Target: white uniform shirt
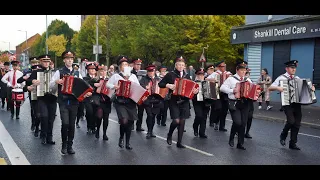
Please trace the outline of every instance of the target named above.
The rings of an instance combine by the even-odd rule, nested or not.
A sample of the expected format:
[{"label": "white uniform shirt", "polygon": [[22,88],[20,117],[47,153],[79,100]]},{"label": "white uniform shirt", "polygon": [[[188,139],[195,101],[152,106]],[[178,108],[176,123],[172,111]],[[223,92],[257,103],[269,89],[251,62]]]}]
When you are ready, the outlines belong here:
[{"label": "white uniform shirt", "polygon": [[[233,77],[234,76],[238,78],[239,80],[240,78],[241,77],[237,74],[236,74],[232,76],[230,76],[228,77],[221,86],[220,89],[221,92],[228,94],[228,98],[233,100],[237,100],[236,99],[234,95],[233,91],[236,86],[236,83],[239,82],[238,80]],[[252,83],[252,82],[248,77],[246,80],[251,83]]]},{"label": "white uniform shirt", "polygon": [[[113,74],[110,78],[107,83],[107,87],[110,89],[114,89],[114,85],[118,85],[118,81],[120,80],[124,80],[124,78],[118,74]],[[140,85],[139,81],[136,75],[135,74],[131,74],[128,80],[131,80],[129,81],[134,82]]]},{"label": "white uniform shirt", "polygon": [[[287,78],[286,77],[288,77],[289,79],[290,77],[290,76],[287,72],[284,74],[279,76],[279,78],[278,76],[276,80],[275,78],[275,81],[271,84],[270,88],[272,86],[277,87],[275,86],[280,86],[280,80],[287,80]],[[300,78],[298,76],[292,75],[294,79],[295,78]],[[283,92],[281,92],[280,95],[283,95],[281,93]],[[283,75],[287,76],[285,77]]]},{"label": "white uniform shirt", "polygon": [[[214,72],[207,77],[208,79],[215,78],[215,77],[218,73],[222,74],[223,73],[219,70],[215,71],[217,72]],[[225,73],[232,75],[232,73],[228,71],[225,71]]]},{"label": "white uniform shirt", "polygon": [[[56,83],[55,81],[60,79],[60,71],[58,70],[57,69],[53,76],[50,82],[49,87],[51,88],[55,88],[53,87],[57,84]],[[79,72],[79,78],[83,79],[82,78],[82,76]],[[69,69],[72,70],[72,68]]]},{"label": "white uniform shirt", "polygon": [[[14,70],[12,70],[10,71],[3,76],[1,80],[3,83],[7,84],[8,87],[12,87],[13,81]],[[21,86],[21,84],[16,82],[18,81],[17,80],[24,75],[23,74],[21,71],[17,70],[16,71],[15,83],[15,87],[16,87],[20,88]],[[21,83],[24,84],[24,83],[25,82]]]}]

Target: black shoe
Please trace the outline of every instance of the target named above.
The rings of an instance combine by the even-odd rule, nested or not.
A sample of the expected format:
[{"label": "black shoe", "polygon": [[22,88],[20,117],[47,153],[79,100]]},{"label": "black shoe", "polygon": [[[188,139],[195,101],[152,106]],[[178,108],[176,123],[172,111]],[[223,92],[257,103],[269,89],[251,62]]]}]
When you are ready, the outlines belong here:
[{"label": "black shoe", "polygon": [[157,119],[157,124],[160,125],[160,120]]},{"label": "black shoe", "polygon": [[229,139],[229,145],[230,147],[234,147],[234,139]]},{"label": "black shoe", "polygon": [[15,118],[14,117],[14,115],[11,115],[11,119]]},{"label": "black shoe", "polygon": [[252,139],[252,136],[248,133],[246,133],[244,137],[250,139]]},{"label": "black shoe", "polygon": [[46,143],[46,139],[47,138],[43,137],[41,139],[41,144],[46,144],[47,142]]},{"label": "black shoe", "polygon": [[103,135],[103,140],[108,141],[108,139],[107,135]]},{"label": "black shoe", "polygon": [[20,119],[19,116],[16,116],[16,119],[19,120]]},{"label": "black shoe", "polygon": [[154,132],[152,132],[151,131],[150,135],[153,139],[154,138],[156,137],[157,136],[152,133]]},{"label": "black shoe", "polygon": [[121,148],[125,147],[124,146],[124,139],[119,138],[119,141],[118,146]]},{"label": "black shoe", "polygon": [[56,142],[52,140],[52,137],[48,137],[46,140],[46,143],[52,145],[56,144],[54,143]]},{"label": "black shoe", "polygon": [[62,143],[62,147],[61,152],[63,154],[67,154],[67,147],[66,143]]},{"label": "black shoe", "polygon": [[146,131],[141,127],[137,127],[136,130],[137,131]]},{"label": "black shoe", "polygon": [[67,149],[67,153],[70,154],[75,154],[75,152],[72,147],[73,146],[69,146]]},{"label": "black shoe", "polygon": [[37,137],[39,136],[39,129],[36,128],[34,132],[34,136]]},{"label": "black shoe", "polygon": [[133,149],[130,144],[126,144],[125,148],[128,150],[132,150]]},{"label": "black shoe", "polygon": [[297,150],[302,150],[295,144],[290,144],[289,147],[290,149]]},{"label": "black shoe", "polygon": [[186,148],[186,146],[182,145],[184,144],[179,143],[178,142],[176,146],[179,148]]},{"label": "black shoe", "polygon": [[237,149],[246,150],[246,149],[243,145],[239,144],[237,144]]},{"label": "black shoe", "polygon": [[168,145],[172,145],[172,136],[167,135],[167,141]]},{"label": "black shoe", "polygon": [[227,129],[223,128],[224,129],[219,129],[219,131],[226,132],[227,132]]},{"label": "black shoe", "polygon": [[206,139],[207,138],[209,137],[206,135],[201,135],[198,137]]},{"label": "black shoe", "polygon": [[183,132],[186,132],[185,128]]},{"label": "black shoe", "polygon": [[146,139],[150,139],[151,137],[151,133],[148,132],[146,136]]},{"label": "black shoe", "polygon": [[76,128],[80,128],[79,124],[77,122],[76,124]]},{"label": "black shoe", "polygon": [[280,144],[283,146],[287,145],[286,144],[286,140],[282,138],[281,134],[280,136]]},{"label": "black shoe", "polygon": [[99,138],[99,133],[98,129],[95,133],[95,136],[98,140]]},{"label": "black shoe", "polygon": [[161,124],[161,126],[166,126],[166,124]]},{"label": "black shoe", "polygon": [[31,130],[32,132],[35,131],[35,125],[33,123],[31,126]]}]

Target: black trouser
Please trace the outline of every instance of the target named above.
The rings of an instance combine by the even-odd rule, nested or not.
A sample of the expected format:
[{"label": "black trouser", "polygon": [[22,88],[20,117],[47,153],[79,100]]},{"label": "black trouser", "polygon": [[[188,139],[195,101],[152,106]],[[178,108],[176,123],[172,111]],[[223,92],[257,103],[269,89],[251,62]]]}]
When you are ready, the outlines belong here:
[{"label": "black trouser", "polygon": [[220,122],[219,121],[219,116],[220,118],[219,114],[221,109],[221,104],[220,100],[214,100],[211,105],[210,114],[210,118],[209,116],[210,122],[211,127],[214,123]]},{"label": "black trouser", "polygon": [[6,98],[1,98],[2,104],[2,108],[4,108],[5,104]]},{"label": "black trouser", "polygon": [[167,116],[167,114],[169,106],[169,102],[168,100],[164,100],[163,102],[164,104],[163,108],[160,108],[160,113],[156,115],[158,122],[159,120],[162,125],[166,124]]},{"label": "black trouser", "polygon": [[150,107],[145,107],[147,115],[146,121],[148,130],[148,133],[152,133],[153,131],[153,126],[154,128],[156,113],[155,115],[152,111],[152,108]]},{"label": "black trouser", "polygon": [[[193,104],[195,115],[194,123],[193,124],[193,128],[195,132],[199,133],[200,136],[204,136],[205,134],[206,125],[206,121],[209,110],[210,107],[205,105],[205,102],[201,101],[201,102],[193,100]],[[200,125],[200,130],[199,128]]]},{"label": "black trouser", "polygon": [[40,118],[38,113],[37,115],[37,100],[30,100],[31,114],[32,121],[32,125],[36,127],[37,128],[39,128],[40,122]]},{"label": "black trouser", "polygon": [[291,134],[290,140],[290,144],[296,144],[297,142],[297,138],[299,130],[301,123],[302,115],[301,108],[301,104],[293,103],[292,104],[287,106],[283,106],[283,108],[287,118],[287,121],[285,125],[281,134],[281,138],[284,139],[286,139],[289,130],[291,131],[290,136]]},{"label": "black trouser", "polygon": [[62,141],[63,145],[64,144],[68,142],[69,147],[70,146],[72,146],[74,137],[75,127],[75,122],[77,114],[78,107],[79,105],[75,103],[71,104],[68,105],[67,102],[61,101],[63,102],[59,102],[60,116],[62,123],[61,129]]},{"label": "black trouser", "polygon": [[80,118],[84,116],[84,110],[85,106],[83,102],[79,102],[78,112],[77,115],[77,120],[76,122],[78,125]]},{"label": "black trouser", "polygon": [[[96,116],[94,114],[93,104],[89,102],[85,101],[87,102],[84,102],[84,104],[86,111],[86,112],[87,128],[93,130],[94,130],[96,125],[95,126],[96,119],[95,121]],[[78,112],[78,109],[77,110]]]},{"label": "black trouser", "polygon": [[48,100],[49,99],[45,99],[44,100],[45,96],[42,98],[38,98],[37,102],[38,112],[38,117],[40,118],[41,124],[41,130],[40,137],[43,138],[47,138],[47,140],[52,140],[52,135],[53,137],[52,131],[56,113],[57,103],[56,101]]},{"label": "black trouser", "polygon": [[217,109],[217,113],[219,117],[215,119],[214,123],[218,123],[220,122],[219,126],[219,130],[224,129],[225,127],[225,123],[228,110],[228,100],[227,100],[221,96],[220,97],[221,99],[219,100],[221,104],[221,107],[218,111]]},{"label": "black trouser", "polygon": [[103,135],[106,135],[106,131],[109,123],[109,115],[111,111],[107,106],[106,104],[102,103],[101,102],[100,106],[94,106],[95,113],[96,119],[97,132],[99,132],[102,121],[103,118]]},{"label": "black trouser", "polygon": [[144,107],[143,105],[137,105],[138,109],[138,119],[136,123],[137,128],[141,128],[143,119]]},{"label": "black trouser", "polygon": [[119,119],[120,129],[120,139],[123,139],[124,138],[124,134],[126,134],[126,145],[129,145],[130,143],[131,131],[132,131],[131,129],[133,125],[134,121],[125,119]]},{"label": "black trouser", "polygon": [[7,97],[8,101],[7,103],[7,107],[9,107],[11,111],[11,114],[13,117],[14,113],[14,108],[16,105],[16,117],[18,117],[20,112],[20,108],[21,102],[19,101],[13,102],[12,99],[12,89],[13,89],[12,87],[8,87],[7,92]]},{"label": "black trouser", "polygon": [[231,107],[232,106],[234,107],[230,108],[229,108],[231,115],[233,123],[232,124],[230,135],[230,139],[233,139],[236,133],[238,133],[238,144],[242,145],[244,144],[244,140],[245,128],[247,124],[249,108],[248,106],[248,102],[247,100],[243,100],[242,103],[239,101],[238,100],[237,105],[233,105],[235,101],[234,100],[230,100]]},{"label": "black trouser", "polygon": [[246,129],[246,134],[248,134],[250,130],[252,122],[254,109],[254,105],[252,100],[248,100],[249,108],[248,115],[248,119]]}]

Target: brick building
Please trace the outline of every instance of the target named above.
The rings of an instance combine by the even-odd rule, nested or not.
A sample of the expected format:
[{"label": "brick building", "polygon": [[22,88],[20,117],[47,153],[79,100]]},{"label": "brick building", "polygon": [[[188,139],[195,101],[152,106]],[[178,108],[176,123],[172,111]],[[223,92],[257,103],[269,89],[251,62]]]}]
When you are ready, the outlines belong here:
[{"label": "brick building", "polygon": [[[37,33],[37,34],[34,35],[27,39],[27,44],[26,41],[25,41],[21,43],[17,46],[16,47],[16,59],[21,61],[19,62],[21,62],[23,66],[27,65],[29,63],[28,61],[28,57],[27,60],[24,65],[23,62],[24,58],[25,59],[26,50],[28,50],[29,51],[28,54],[32,54],[32,52],[30,52],[30,49],[38,38],[41,38],[41,35]],[[28,46],[26,49],[26,45]]]}]

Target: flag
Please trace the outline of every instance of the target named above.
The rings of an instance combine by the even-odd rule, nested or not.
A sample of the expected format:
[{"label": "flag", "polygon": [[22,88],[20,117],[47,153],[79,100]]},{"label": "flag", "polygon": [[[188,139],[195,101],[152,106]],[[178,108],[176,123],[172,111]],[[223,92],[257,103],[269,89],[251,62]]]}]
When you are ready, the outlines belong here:
[{"label": "flag", "polygon": [[204,54],[202,52],[199,62],[206,62],[206,60]]}]

